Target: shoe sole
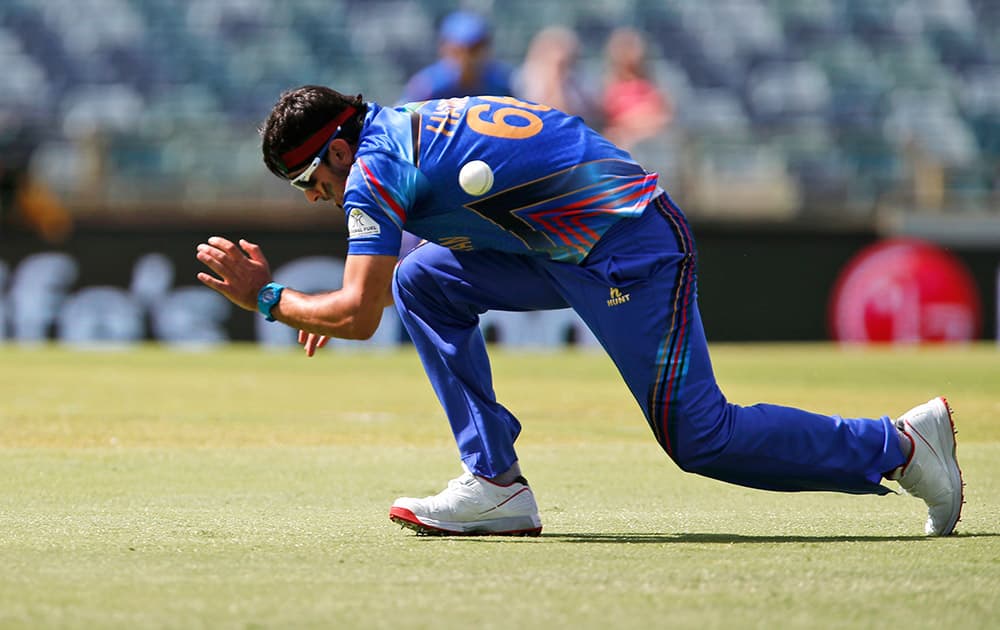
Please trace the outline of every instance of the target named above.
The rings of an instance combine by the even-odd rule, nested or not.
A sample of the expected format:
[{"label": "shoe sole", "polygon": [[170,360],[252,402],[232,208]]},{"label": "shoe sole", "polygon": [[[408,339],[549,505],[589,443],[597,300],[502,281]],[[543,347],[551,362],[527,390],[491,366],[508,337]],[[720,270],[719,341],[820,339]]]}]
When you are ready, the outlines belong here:
[{"label": "shoe sole", "polygon": [[[964,504],[964,482],[961,470],[957,458],[957,441],[952,408],[945,397],[937,397],[936,401],[943,406],[948,419],[950,431],[937,431],[938,438],[937,445],[932,445],[924,435],[914,430],[917,435],[933,450],[940,453],[946,460],[946,466],[953,485],[957,484],[959,491],[957,502],[953,502],[952,507],[953,516],[942,530],[934,535],[945,536],[952,534],[956,525],[960,521],[962,508]],[[947,456],[949,450],[951,455],[949,460]]]},{"label": "shoe sole", "polygon": [[497,519],[468,523],[456,523],[435,521],[428,519],[421,520],[409,509],[398,507],[391,507],[389,514],[390,520],[402,526],[413,530],[422,535],[447,536],[527,536],[534,537],[540,535],[542,527],[532,525],[524,528],[525,520],[531,517]]}]

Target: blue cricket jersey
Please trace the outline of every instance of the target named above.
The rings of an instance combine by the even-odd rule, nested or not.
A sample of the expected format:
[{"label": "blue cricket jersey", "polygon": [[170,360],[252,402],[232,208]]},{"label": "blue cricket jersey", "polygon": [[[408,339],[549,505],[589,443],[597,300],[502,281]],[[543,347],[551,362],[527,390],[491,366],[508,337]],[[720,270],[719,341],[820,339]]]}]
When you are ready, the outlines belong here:
[{"label": "blue cricket jersey", "polygon": [[[649,173],[618,148],[585,125],[582,120],[549,107],[506,97],[485,96],[426,101],[389,109],[370,102],[345,192],[344,205],[348,223],[349,254],[390,255],[398,254],[403,230],[454,250],[495,250],[546,257],[552,260],[575,263],[582,261],[603,233],[622,218],[639,216],[658,190],[656,173]],[[478,159],[491,166],[494,176],[493,188],[479,197],[468,194],[458,185],[461,166]]]}]

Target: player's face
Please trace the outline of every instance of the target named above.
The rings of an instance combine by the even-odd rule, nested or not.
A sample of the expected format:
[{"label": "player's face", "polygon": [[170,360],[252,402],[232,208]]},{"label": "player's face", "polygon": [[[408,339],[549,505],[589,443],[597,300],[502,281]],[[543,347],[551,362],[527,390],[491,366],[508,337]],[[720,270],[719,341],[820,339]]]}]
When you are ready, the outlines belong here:
[{"label": "player's face", "polygon": [[352,157],[349,145],[342,140],[334,140],[330,146],[329,151],[321,162],[315,167],[311,166],[297,173],[291,175],[291,180],[299,182],[295,187],[302,190],[307,200],[314,203],[321,201],[332,201],[339,207],[343,207],[343,200]]},{"label": "player's face", "polygon": [[478,73],[481,69],[488,56],[489,48],[489,44],[486,40],[472,45],[465,46],[461,45],[449,44],[445,44],[445,56],[451,58],[463,74],[469,73],[474,74]]},{"label": "player's face", "polygon": [[339,135],[342,128],[338,126],[319,152],[307,167],[296,175],[290,178],[290,182],[291,186],[299,190],[306,191],[315,186],[313,174],[323,162],[328,151],[335,138]]}]

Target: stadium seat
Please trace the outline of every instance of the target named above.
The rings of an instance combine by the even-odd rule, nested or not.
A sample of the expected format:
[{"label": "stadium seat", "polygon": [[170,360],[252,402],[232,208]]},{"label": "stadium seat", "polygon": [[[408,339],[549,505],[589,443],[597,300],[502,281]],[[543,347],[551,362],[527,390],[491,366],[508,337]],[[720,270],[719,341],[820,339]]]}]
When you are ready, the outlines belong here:
[{"label": "stadium seat", "polygon": [[824,118],[831,99],[830,86],[825,74],[819,66],[809,61],[800,62],[770,64],[757,69],[747,78],[747,99],[753,119],[764,125],[772,125],[785,123],[800,118]]},{"label": "stadium seat", "polygon": [[[787,153],[788,167],[803,190],[825,191],[847,171],[859,174],[856,197],[874,199],[903,185],[906,141],[913,138],[933,147],[931,155],[950,171],[956,195],[980,199],[979,186],[998,193],[998,178],[981,175],[996,171],[1000,153],[997,105],[1000,80],[1000,4],[991,0],[673,0],[583,0],[567,4],[510,0],[492,11],[495,55],[518,65],[533,34],[545,25],[562,24],[576,29],[583,42],[584,75],[597,82],[603,74],[603,41],[614,26],[631,25],[643,30],[649,39],[652,75],[675,100],[677,137],[697,137],[694,148],[749,139]],[[122,167],[102,183],[109,201],[134,189],[134,183],[115,181],[120,173],[144,174],[155,197],[176,189],[181,197],[204,195],[206,203],[226,193],[205,175],[236,177],[240,190],[261,189],[259,159],[245,130],[257,125],[281,90],[300,83],[324,83],[362,92],[368,98],[394,104],[407,77],[437,56],[435,26],[456,4],[450,0],[296,0],[206,0],[178,5],[157,0],[12,0],[0,3],[0,60],[5,70],[0,107],[48,130],[34,164],[43,175],[65,169],[71,175],[56,187],[67,193],[87,170],[87,149],[68,144],[93,131],[107,134],[107,162]],[[788,146],[782,134],[805,123],[832,142],[829,153]],[[912,94],[953,105],[932,115],[905,104]],[[639,150],[652,157],[662,148],[658,138]],[[688,143],[679,143],[672,151],[687,151]],[[201,150],[183,148],[211,142]]]}]

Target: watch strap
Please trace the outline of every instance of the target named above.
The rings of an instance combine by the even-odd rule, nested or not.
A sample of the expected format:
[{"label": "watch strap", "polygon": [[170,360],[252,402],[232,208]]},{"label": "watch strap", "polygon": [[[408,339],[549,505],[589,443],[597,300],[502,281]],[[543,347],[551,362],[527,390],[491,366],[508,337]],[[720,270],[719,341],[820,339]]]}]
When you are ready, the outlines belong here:
[{"label": "watch strap", "polygon": [[273,282],[269,282],[260,289],[257,296],[257,306],[260,313],[265,316],[266,321],[273,322],[276,321],[272,314],[272,310],[280,301],[281,295],[285,287],[279,283]]}]

